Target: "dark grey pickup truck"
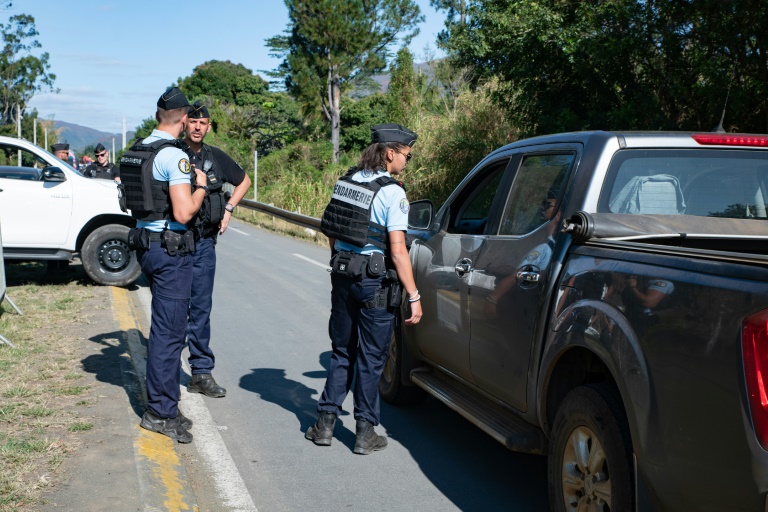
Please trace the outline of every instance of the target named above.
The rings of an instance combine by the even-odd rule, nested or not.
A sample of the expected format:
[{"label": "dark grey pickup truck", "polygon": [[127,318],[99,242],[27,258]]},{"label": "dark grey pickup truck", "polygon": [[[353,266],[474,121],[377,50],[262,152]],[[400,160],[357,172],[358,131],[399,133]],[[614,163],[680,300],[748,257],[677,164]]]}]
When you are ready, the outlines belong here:
[{"label": "dark grey pickup truck", "polygon": [[427,202],[412,202],[411,256],[424,313],[421,324],[410,328],[398,322],[380,387],[384,399],[393,403],[414,402],[429,392],[512,450],[548,455],[550,504],[556,511],[660,510],[691,511],[767,511],[768,501],[768,135],[586,132],[554,135],[519,141],[492,152],[471,171],[438,212]]}]

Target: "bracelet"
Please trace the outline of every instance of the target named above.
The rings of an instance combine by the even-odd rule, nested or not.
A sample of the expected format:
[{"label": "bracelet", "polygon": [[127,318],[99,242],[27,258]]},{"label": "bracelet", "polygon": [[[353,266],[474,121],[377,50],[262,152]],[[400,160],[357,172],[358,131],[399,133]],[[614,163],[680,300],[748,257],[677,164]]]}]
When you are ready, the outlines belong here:
[{"label": "bracelet", "polygon": [[203,189],[207,195],[209,193],[209,189],[208,186],[200,185],[195,184],[195,191],[197,191],[199,189]]},{"label": "bracelet", "polygon": [[225,206],[224,209],[228,212],[232,213],[234,211],[235,207],[234,205],[228,202]]},{"label": "bracelet", "polygon": [[409,296],[408,301],[409,303],[413,303],[421,301],[420,300],[420,295],[418,294],[414,297]]},{"label": "bracelet", "polygon": [[497,301],[498,299],[490,295],[489,294],[486,298],[487,301],[493,304],[497,304]]}]

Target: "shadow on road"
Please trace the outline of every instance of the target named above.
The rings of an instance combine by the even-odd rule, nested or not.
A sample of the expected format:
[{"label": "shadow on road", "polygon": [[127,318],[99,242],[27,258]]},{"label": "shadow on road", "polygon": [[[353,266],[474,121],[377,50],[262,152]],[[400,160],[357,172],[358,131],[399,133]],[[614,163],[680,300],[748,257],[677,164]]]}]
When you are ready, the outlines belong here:
[{"label": "shadow on road", "polygon": [[[135,414],[139,417],[144,413],[144,405],[140,400],[139,386],[135,372],[132,366],[124,356],[127,350],[123,341],[126,333],[122,331],[116,331],[93,336],[88,340],[102,346],[100,353],[87,356],[82,359],[83,370],[94,375],[97,380],[120,387],[124,389]],[[124,378],[130,376],[130,382],[126,382]]]},{"label": "shadow on road", "polygon": [[511,452],[465,419],[433,398],[429,396],[422,404],[407,406],[394,406],[382,403],[382,423],[391,439],[405,447],[420,467],[424,475],[458,508],[465,511],[509,510],[514,512],[548,510],[546,457]]},{"label": "shadow on road", "polygon": [[[458,509],[468,511],[508,510],[517,511],[548,511],[546,457],[511,452],[469,422],[429,396],[421,405],[397,407],[382,402],[382,425],[393,443],[398,443],[408,450],[424,474]],[[317,420],[316,397],[319,390],[287,378],[285,370],[272,368],[256,368],[240,379],[240,388],[259,394],[262,399],[275,404],[296,415],[302,433]],[[343,423],[336,426],[334,437],[351,450],[354,445],[354,422],[347,428],[342,428]],[[325,370],[307,372],[302,375],[312,378],[324,379],[329,366],[331,351],[320,354],[320,363]],[[345,410],[346,419],[351,419],[351,414]]]}]

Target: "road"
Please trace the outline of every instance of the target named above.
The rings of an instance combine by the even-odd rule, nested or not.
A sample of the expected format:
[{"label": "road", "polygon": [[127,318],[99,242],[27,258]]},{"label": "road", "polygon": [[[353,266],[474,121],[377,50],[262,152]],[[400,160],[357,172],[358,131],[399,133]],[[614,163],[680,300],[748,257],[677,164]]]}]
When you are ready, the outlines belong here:
[{"label": "road", "polygon": [[228,232],[219,239],[217,271],[212,319],[212,341],[216,357],[215,378],[229,390],[226,399],[203,399],[252,500],[259,511],[346,510],[420,511],[487,510],[547,510],[546,458],[510,452],[455,413],[432,398],[417,406],[396,407],[383,403],[380,431],[390,436],[388,449],[366,456],[352,454],[355,425],[350,394],[338,421],[332,447],[317,447],[302,436],[316,418],[315,404],[323,385],[331,353],[327,325],[330,309],[330,278],[325,268],[330,250],[234,221]]}]

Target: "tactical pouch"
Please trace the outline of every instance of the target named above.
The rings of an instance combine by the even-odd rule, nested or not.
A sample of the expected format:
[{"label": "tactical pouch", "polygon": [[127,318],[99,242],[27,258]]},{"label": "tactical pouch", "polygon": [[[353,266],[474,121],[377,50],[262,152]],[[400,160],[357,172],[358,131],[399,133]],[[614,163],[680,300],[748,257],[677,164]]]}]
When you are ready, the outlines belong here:
[{"label": "tactical pouch", "polygon": [[182,239],[182,244],[180,247],[180,255],[184,256],[195,252],[195,238],[194,234],[192,230],[188,230],[181,235]]},{"label": "tactical pouch", "polygon": [[130,228],[128,235],[128,245],[130,250],[148,250],[150,246],[150,232],[143,228]]},{"label": "tactical pouch", "polygon": [[383,253],[373,252],[368,258],[367,267],[366,269],[369,277],[376,278],[385,272],[385,261]]},{"label": "tactical pouch", "polygon": [[[168,255],[173,256],[179,255],[184,256],[190,253],[190,252],[187,246],[187,234],[189,231],[182,233],[170,230],[164,230],[161,234],[161,247],[165,250]],[[194,244],[194,239],[191,243]]]},{"label": "tactical pouch", "polygon": [[339,252],[331,258],[331,269],[332,273],[343,275],[355,281],[361,281],[367,264],[367,257],[360,254],[348,252]]},{"label": "tactical pouch", "polygon": [[399,281],[395,281],[390,284],[388,288],[388,292],[387,303],[389,308],[399,308],[402,302],[403,292],[403,287]]}]

